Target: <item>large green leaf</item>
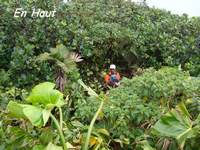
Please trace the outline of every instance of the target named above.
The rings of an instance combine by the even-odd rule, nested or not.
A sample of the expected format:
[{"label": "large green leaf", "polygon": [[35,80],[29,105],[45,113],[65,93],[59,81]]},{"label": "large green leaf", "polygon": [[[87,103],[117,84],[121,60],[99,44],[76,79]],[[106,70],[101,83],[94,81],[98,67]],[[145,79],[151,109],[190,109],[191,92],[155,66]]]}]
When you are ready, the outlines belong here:
[{"label": "large green leaf", "polygon": [[157,131],[158,131],[161,136],[173,137],[174,138],[177,140],[181,148],[182,147],[183,147],[186,140],[186,139],[190,138],[194,136],[194,132],[192,127],[192,123],[189,117],[187,110],[183,104],[181,104],[177,106],[178,110],[173,109],[173,110],[162,117],[161,118],[154,126],[153,128]]},{"label": "large green leaf", "polygon": [[45,83],[42,83],[38,85],[33,88],[31,93],[27,99],[27,101],[32,103],[33,105],[38,104],[43,104],[44,106],[51,107],[57,106],[59,107],[63,105],[64,103],[63,98],[63,94],[59,91],[54,89],[55,85],[54,83],[47,82],[43,82]]},{"label": "large green leaf", "polygon": [[17,118],[26,118],[26,117],[23,112],[23,109],[25,105],[21,104],[16,103],[18,102],[10,101],[7,106],[7,110],[8,110],[10,115]]},{"label": "large green leaf", "polygon": [[[44,123],[43,118],[44,120],[43,115],[43,110],[40,108],[35,106],[24,104],[19,104],[15,102],[11,101],[10,101],[7,107],[7,109],[10,115],[14,117],[19,118],[27,119],[35,126],[42,126]],[[46,116],[45,118],[45,124],[48,120]]]},{"label": "large green leaf", "polygon": [[50,110],[43,109],[42,113],[43,121],[43,125],[44,127],[47,122],[50,116],[51,112]]},{"label": "large green leaf", "polygon": [[24,109],[23,110],[24,115],[25,115],[34,126],[42,126],[43,124],[43,122],[42,109],[35,106],[30,105],[26,105]]},{"label": "large green leaf", "polygon": [[[60,107],[64,104],[63,95],[62,93],[57,90],[54,89],[55,85],[55,84],[48,82],[44,82],[34,87],[31,93],[27,99],[27,101],[32,103],[34,105],[21,104],[15,103],[17,102],[10,101],[7,107],[8,110],[11,115],[18,118],[26,118],[35,126],[44,126],[48,120],[51,112],[51,109],[56,106],[59,107]],[[38,104],[42,104],[45,108],[44,109],[40,108]]]}]

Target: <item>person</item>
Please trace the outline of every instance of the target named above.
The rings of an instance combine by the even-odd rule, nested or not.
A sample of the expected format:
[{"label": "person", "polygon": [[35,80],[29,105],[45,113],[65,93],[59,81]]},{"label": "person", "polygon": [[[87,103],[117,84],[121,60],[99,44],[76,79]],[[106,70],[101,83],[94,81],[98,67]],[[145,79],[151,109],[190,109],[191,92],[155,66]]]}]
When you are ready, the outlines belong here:
[{"label": "person", "polygon": [[120,82],[119,82],[121,78],[120,75],[116,70],[116,66],[113,64],[110,65],[110,69],[108,73],[109,74],[106,74],[104,78],[106,85],[107,86],[115,87],[119,86]]}]

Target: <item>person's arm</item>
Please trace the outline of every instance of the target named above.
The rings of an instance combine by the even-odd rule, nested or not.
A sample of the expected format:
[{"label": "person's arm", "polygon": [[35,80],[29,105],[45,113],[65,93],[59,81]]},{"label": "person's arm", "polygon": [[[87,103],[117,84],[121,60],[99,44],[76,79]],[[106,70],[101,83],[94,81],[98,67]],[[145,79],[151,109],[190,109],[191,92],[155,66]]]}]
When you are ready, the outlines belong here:
[{"label": "person's arm", "polygon": [[116,77],[118,81],[121,79],[120,75],[117,71]]},{"label": "person's arm", "polygon": [[107,75],[109,74],[105,75],[104,80],[106,84],[108,84],[110,79],[109,75]]}]

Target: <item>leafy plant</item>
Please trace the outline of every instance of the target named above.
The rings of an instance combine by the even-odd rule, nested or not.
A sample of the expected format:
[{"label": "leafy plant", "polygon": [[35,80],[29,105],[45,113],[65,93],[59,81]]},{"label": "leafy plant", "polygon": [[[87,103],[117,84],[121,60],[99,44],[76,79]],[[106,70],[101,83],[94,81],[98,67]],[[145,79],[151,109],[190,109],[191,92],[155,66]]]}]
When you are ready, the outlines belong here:
[{"label": "leafy plant", "polygon": [[[134,77],[131,79],[123,79],[121,83],[120,87],[110,90],[104,105],[98,117],[98,121],[96,124],[97,127],[105,127],[112,136],[110,137],[113,139],[118,139],[122,141],[127,138],[130,144],[134,142],[138,136],[142,136],[145,132],[146,134],[150,133],[151,128],[161,116],[162,114],[167,112],[171,108],[185,98],[190,98],[198,93],[198,83],[196,79],[192,79],[188,74],[179,70],[175,68],[169,68],[165,67],[157,71],[153,69],[149,69],[145,71],[142,75]],[[98,106],[100,105],[100,101],[99,101],[94,98],[90,97],[81,101],[77,104],[77,108],[75,116],[83,122],[88,123],[92,118],[94,113],[98,110]]]},{"label": "leafy plant", "polygon": [[78,54],[70,52],[67,49],[64,45],[57,45],[57,47],[56,48],[52,48],[50,49],[50,53],[45,52],[45,53],[39,55],[38,58],[39,61],[48,61],[53,62],[56,68],[56,74],[57,72],[56,79],[56,84],[57,88],[59,88],[63,93],[64,89],[64,86],[66,82],[66,74],[69,73],[76,71],[77,71],[76,64],[76,62],[78,62],[82,61],[81,57]]},{"label": "leafy plant", "polygon": [[176,139],[179,145],[181,150],[184,148],[186,140],[189,139],[196,137],[197,137],[200,132],[199,123],[199,117],[195,120],[193,121],[190,119],[191,117],[184,104],[182,103],[180,103],[177,107],[177,108],[172,110],[168,113],[161,117],[157,123],[155,124],[153,128],[158,132],[158,135],[162,136],[171,137]]},{"label": "leafy plant", "polygon": [[[63,94],[57,90],[53,89],[55,86],[55,84],[48,82],[44,82],[34,87],[31,92],[27,99],[27,102],[32,104],[20,104],[16,102],[12,101],[10,101],[7,107],[8,110],[10,115],[16,118],[21,118],[29,120],[34,126],[39,127],[45,126],[50,117],[51,118],[55,124],[57,129],[60,136],[63,147],[64,150],[68,149],[67,148],[65,142],[65,140],[61,126],[56,119],[52,113],[51,114],[52,109],[56,107],[59,108],[64,105]],[[61,122],[62,124],[62,120],[60,120]]]}]

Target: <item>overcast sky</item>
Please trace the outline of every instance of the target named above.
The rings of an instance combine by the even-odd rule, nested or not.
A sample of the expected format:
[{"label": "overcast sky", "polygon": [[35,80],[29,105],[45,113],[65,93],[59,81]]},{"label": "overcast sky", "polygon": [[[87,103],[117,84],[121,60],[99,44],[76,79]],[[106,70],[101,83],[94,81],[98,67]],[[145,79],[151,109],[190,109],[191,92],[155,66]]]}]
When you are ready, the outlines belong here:
[{"label": "overcast sky", "polygon": [[[147,4],[150,6],[155,6],[157,8],[165,9],[171,11],[173,13],[178,14],[182,15],[181,14],[185,13],[192,17],[193,16],[200,16],[200,0],[147,0]],[[142,1],[140,0],[133,0],[136,1]]]}]

